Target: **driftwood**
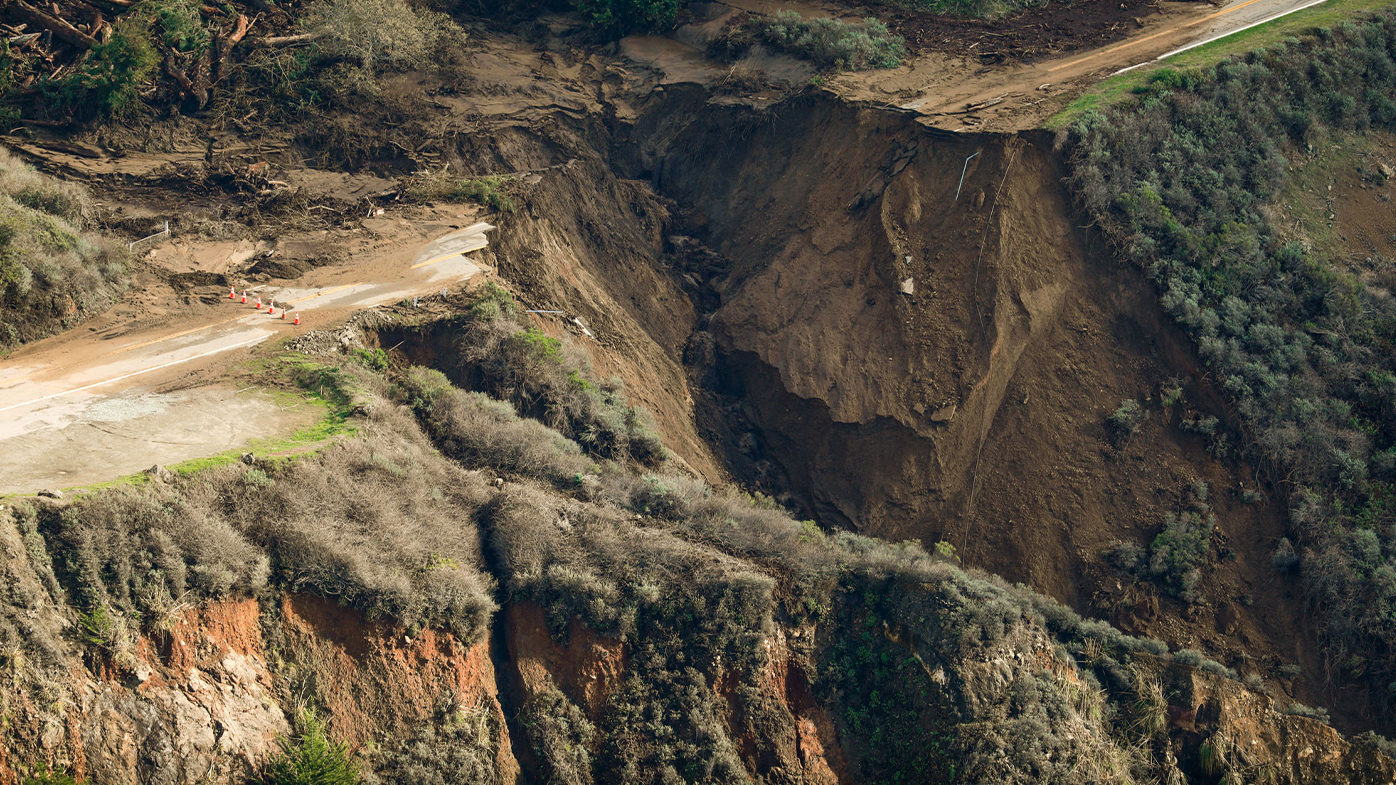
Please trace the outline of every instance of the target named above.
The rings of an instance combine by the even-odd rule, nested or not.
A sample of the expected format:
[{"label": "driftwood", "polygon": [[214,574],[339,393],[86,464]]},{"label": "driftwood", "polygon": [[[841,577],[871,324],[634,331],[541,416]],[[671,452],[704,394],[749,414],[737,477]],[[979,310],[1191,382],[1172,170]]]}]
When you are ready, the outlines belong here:
[{"label": "driftwood", "polygon": [[97,43],[96,39],[75,27],[62,18],[56,17],[27,4],[24,0],[12,0],[10,7],[15,15],[28,23],[51,32],[54,37],[84,50],[88,49]]},{"label": "driftwood", "polygon": [[324,32],[313,32],[290,35],[270,37],[264,37],[257,39],[257,44],[261,46],[276,47],[283,47],[296,45],[311,42],[324,36]]},{"label": "driftwood", "polygon": [[178,84],[184,94],[194,99],[199,109],[205,106],[209,97],[208,58],[206,53],[195,58],[191,68],[184,61],[180,54],[173,49],[169,49],[162,65],[166,74]]}]

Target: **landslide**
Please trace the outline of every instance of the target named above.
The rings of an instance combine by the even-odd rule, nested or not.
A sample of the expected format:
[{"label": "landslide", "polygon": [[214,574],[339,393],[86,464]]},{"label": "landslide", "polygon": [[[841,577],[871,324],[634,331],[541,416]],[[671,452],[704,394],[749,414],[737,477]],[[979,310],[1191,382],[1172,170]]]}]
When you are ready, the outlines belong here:
[{"label": "landslide", "polygon": [[[518,210],[501,212],[487,258],[528,307],[567,313],[529,315],[527,348],[570,334],[592,354],[588,385],[645,404],[672,454],[659,478],[631,466],[609,493],[589,498],[592,472],[565,461],[541,477],[480,458],[440,433],[429,408],[396,398],[376,416],[409,402],[442,451],[485,475],[464,482],[473,495],[493,472],[505,480],[467,520],[482,527],[486,552],[413,554],[380,578],[402,593],[444,568],[502,584],[488,637],[442,637],[439,618],[392,591],[351,596],[335,583],[228,584],[229,596],[284,609],[263,623],[269,652],[284,633],[323,666],[276,654],[296,668],[263,677],[287,709],[307,690],[349,740],[390,733],[396,749],[429,750],[442,733],[463,736],[471,759],[517,760],[531,776],[625,774],[623,761],[642,755],[658,770],[816,780],[858,780],[972,764],[987,781],[1043,781],[1062,759],[1130,767],[1137,722],[1163,751],[1141,765],[1165,777],[1173,759],[1196,780],[1214,775],[1203,750],[1265,749],[1233,759],[1240,774],[1283,769],[1292,782],[1380,780],[1388,763],[1317,723],[1275,711],[1311,688],[1273,674],[1314,668],[1291,603],[1264,587],[1279,515],[1269,503],[1240,504],[1258,484],[1208,438],[1178,427],[1204,416],[1228,417],[1134,275],[1108,264],[1065,209],[1058,161],[1044,137],[943,136],[898,113],[849,105],[815,91],[763,108],[680,85],[653,94],[654,76],[564,46],[538,52],[501,38],[473,48],[478,80],[434,104],[454,124],[414,154],[413,162],[507,176]],[[1099,554],[1116,539],[1149,542],[1168,514],[1187,508],[1198,479],[1210,483],[1220,545],[1199,602],[1181,602],[1158,585],[1110,570]],[[833,529],[950,544],[968,564],[992,569],[1122,626],[1221,657],[1275,696],[1243,688],[1195,653],[1154,661],[1167,647],[1127,640],[1044,600],[914,550],[791,524],[777,511],[711,498],[684,473],[720,482],[730,473]],[[168,738],[201,738],[202,714],[172,733],[162,719],[106,750],[85,731],[63,742],[57,716],[37,715],[20,748],[73,767],[114,756],[130,768]],[[125,702],[90,719],[129,728],[123,716],[161,716],[121,689],[144,671],[74,631],[79,647],[52,661]],[[397,359],[438,366],[468,388],[482,380],[460,364],[459,322],[382,334]],[[359,447],[345,474],[390,482],[438,459]],[[437,662],[435,650],[457,654],[410,700],[391,692],[399,677],[379,661]],[[262,725],[236,765],[245,774],[270,754],[275,733],[292,729],[289,709]],[[1105,420],[1127,397],[1144,401],[1148,417],[1133,438],[1116,444]],[[562,452],[592,455],[586,429],[518,399],[518,408],[582,443]],[[43,611],[57,635],[94,605]],[[230,470],[219,480],[243,494],[263,478]],[[770,536],[774,552],[732,540],[734,530]],[[385,600],[368,608],[376,627],[343,610],[368,596]],[[811,585],[798,558],[838,565]],[[376,114],[335,124],[390,134]],[[384,511],[342,509],[348,522],[379,523]],[[275,532],[288,519],[271,506],[256,524]],[[1160,399],[1175,375],[1186,393],[1170,407]],[[350,660],[381,690],[361,696]],[[50,706],[39,682],[15,699]],[[179,669],[174,679],[196,690],[204,677]],[[275,563],[281,540],[254,542]],[[415,720],[388,719],[405,699]],[[786,650],[814,659],[790,670]],[[437,501],[427,487],[412,502]]]},{"label": "landslide", "polygon": [[[851,105],[814,92],[764,110],[713,103],[698,91],[670,91],[643,113],[618,161],[622,173],[647,179],[679,205],[669,248],[681,284],[696,306],[696,321],[684,353],[699,395],[699,420],[736,476],[784,499],[821,524],[886,538],[949,543],[965,561],[1132,629],[1206,651],[1299,697],[1316,700],[1319,668],[1297,601],[1277,585],[1268,557],[1283,533],[1283,511],[1233,451],[1235,435],[1196,433],[1196,422],[1229,416],[1185,342],[1160,313],[1149,286],[1073,221],[1051,137],[947,134],[923,127],[908,114]],[[1198,483],[1206,483],[1216,524],[1215,557],[1193,601],[1115,568],[1104,554],[1122,542],[1147,546]],[[1146,414],[1137,433],[1122,441],[1107,422],[1112,412],[1133,398]],[[1292,681],[1296,667],[1310,675],[1309,683]]]}]

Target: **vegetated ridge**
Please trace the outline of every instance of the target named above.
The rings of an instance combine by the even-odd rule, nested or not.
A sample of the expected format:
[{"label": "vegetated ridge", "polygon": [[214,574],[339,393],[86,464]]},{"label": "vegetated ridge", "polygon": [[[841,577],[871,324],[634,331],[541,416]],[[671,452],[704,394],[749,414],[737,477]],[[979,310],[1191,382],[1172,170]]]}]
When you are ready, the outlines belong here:
[{"label": "vegetated ridge", "polygon": [[126,282],[125,248],[118,248],[94,231],[97,210],[85,188],[44,176],[8,152],[0,148],[0,305],[0,353],[24,342],[44,337],[109,307],[122,292]]},{"label": "vegetated ridge", "polygon": [[[452,326],[462,349],[442,366],[454,377],[516,383],[504,400],[460,389],[435,369],[390,366],[381,350],[356,349],[351,358],[285,365],[299,383],[326,389],[357,413],[357,434],[315,456],[281,461],[252,459],[187,475],[152,473],[144,482],[85,495],[75,502],[25,501],[4,511],[13,549],[4,629],[14,674],[5,700],[30,719],[7,728],[7,771],[43,765],[95,780],[306,782],[313,771],[336,782],[515,782],[521,774],[563,782],[866,781],[1123,782],[1183,770],[1268,776],[1275,782],[1378,781],[1396,770],[1369,742],[1350,744],[1317,721],[1281,714],[1213,661],[1089,622],[1043,596],[958,567],[953,558],[793,521],[770,502],[712,489],[693,478],[646,471],[644,451],[619,452],[611,439],[578,443],[514,409],[537,404],[566,429],[626,419],[627,404],[600,389],[557,343],[520,325],[511,300],[488,289]],[[1150,751],[1171,734],[1185,758]],[[482,332],[503,336],[489,351],[472,350]],[[1324,753],[1294,758],[1298,738]],[[217,717],[217,737],[191,732]]]},{"label": "vegetated ridge", "polygon": [[1108,113],[1087,115],[1069,130],[1073,188],[1121,255],[1144,268],[1158,287],[1164,308],[1187,331],[1244,425],[1246,456],[1260,464],[1289,502],[1290,535],[1276,544],[1272,560],[1277,570],[1298,574],[1323,624],[1331,672],[1370,682],[1373,713],[1389,715],[1396,693],[1396,514],[1392,503],[1396,471],[1396,316],[1390,262],[1379,257],[1353,275],[1280,225],[1269,208],[1304,152],[1335,138],[1390,127],[1396,118],[1396,17],[1381,14],[1229,60],[1204,72],[1162,73],[1138,101]]}]

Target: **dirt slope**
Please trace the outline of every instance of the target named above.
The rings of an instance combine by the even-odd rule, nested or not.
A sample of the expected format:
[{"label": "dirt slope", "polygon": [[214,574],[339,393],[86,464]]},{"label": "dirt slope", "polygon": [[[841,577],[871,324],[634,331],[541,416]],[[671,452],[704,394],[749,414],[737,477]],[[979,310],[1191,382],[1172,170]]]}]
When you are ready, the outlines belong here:
[{"label": "dirt slope", "polygon": [[[947,540],[974,564],[1181,646],[1202,647],[1263,678],[1293,662],[1316,674],[1322,663],[1308,646],[1294,600],[1277,581],[1267,559],[1282,531],[1281,509],[1267,501],[1243,504],[1243,491],[1264,491],[1247,469],[1181,426],[1185,418],[1226,415],[1186,347],[1161,318],[1144,281],[1118,266],[1073,222],[1049,136],[953,136],[926,130],[910,117],[810,96],[764,111],[699,107],[702,95],[670,93],[637,126],[634,158],[625,165],[681,204],[678,232],[704,237],[721,260],[698,286],[687,285],[701,315],[689,345],[693,376],[707,387],[703,421],[739,476],[789,496],[817,521],[895,539]],[[1120,540],[1147,544],[1190,484],[1209,482],[1220,523],[1222,560],[1209,571],[1203,602],[1189,606],[1109,568],[1101,553]],[[1131,397],[1150,410],[1143,430],[1121,448],[1113,442],[1105,417]],[[1164,410],[1159,391],[1171,377],[1183,383],[1183,400]],[[1318,703],[1314,681],[1290,688]]]}]

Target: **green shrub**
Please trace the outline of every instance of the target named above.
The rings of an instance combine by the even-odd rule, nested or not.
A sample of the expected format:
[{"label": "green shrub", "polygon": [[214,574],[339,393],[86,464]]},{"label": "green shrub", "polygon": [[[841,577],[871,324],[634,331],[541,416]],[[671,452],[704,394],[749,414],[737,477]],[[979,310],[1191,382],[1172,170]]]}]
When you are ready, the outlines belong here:
[{"label": "green shrub", "polygon": [[1161,386],[1160,393],[1160,404],[1164,409],[1168,409],[1182,400],[1184,391],[1180,381],[1176,378],[1170,378]]},{"label": "green shrub", "polygon": [[22,785],[82,785],[82,781],[63,770],[54,771],[45,766],[39,766],[22,780]]},{"label": "green shrub", "polygon": [[1147,413],[1136,399],[1126,399],[1107,417],[1107,424],[1110,428],[1117,442],[1123,444],[1129,441],[1138,431],[1147,417]]},{"label": "green shrub", "polygon": [[189,53],[197,53],[207,49],[211,42],[211,37],[202,20],[200,4],[192,0],[157,0],[149,4],[148,9],[161,31],[161,38],[165,46],[178,52]]},{"label": "green shrub", "polygon": [[520,712],[519,721],[526,733],[529,743],[541,765],[541,775],[546,781],[563,785],[589,785],[593,782],[591,750],[597,731],[581,710],[553,686],[549,689],[531,698]]},{"label": "green shrub", "polygon": [[413,175],[404,182],[403,192],[409,199],[422,202],[446,201],[457,202],[472,201],[503,212],[514,212],[516,204],[506,191],[508,179],[499,176],[471,177],[454,177],[446,169],[438,170],[424,170]]},{"label": "green shrub", "polygon": [[109,116],[123,113],[139,101],[139,92],[142,84],[155,75],[161,58],[150,40],[149,22],[141,15],[124,15],[108,40],[95,44],[85,54],[72,75],[46,85],[47,92],[57,104],[85,118]]},{"label": "green shrub", "polygon": [[110,305],[124,288],[127,276],[125,249],[113,246],[92,230],[94,207],[86,189],[42,175],[0,147],[0,352],[68,327]]},{"label": "green shrub", "polygon": [[662,32],[673,27],[683,0],[581,0],[578,9],[583,18],[605,36],[616,38],[635,32]]},{"label": "green shrub", "polygon": [[1215,517],[1210,513],[1183,512],[1179,514],[1170,513],[1166,516],[1163,530],[1151,541],[1148,574],[1166,585],[1172,593],[1190,602],[1198,600],[1197,589],[1202,577],[1201,570],[1210,552],[1210,539],[1215,527]]},{"label": "green shrub", "polygon": [[454,377],[462,386],[514,404],[520,415],[538,420],[581,445],[584,451],[602,458],[634,462],[647,467],[660,466],[666,455],[662,444],[655,434],[647,413],[627,403],[619,381],[594,382],[586,358],[576,350],[530,326],[521,325],[515,315],[519,311],[506,296],[487,291],[480,295],[466,317],[451,326],[457,332]]},{"label": "green shrub", "polygon": [[152,485],[139,487],[119,487],[83,497],[50,518],[44,527],[59,561],[59,573],[81,605],[93,608],[93,634],[101,638],[108,637],[97,629],[109,627],[102,621],[115,613],[162,618],[180,598],[218,598],[234,594],[251,595],[265,586],[269,567],[267,558],[217,515],[209,515],[199,500],[189,500],[175,490]]},{"label": "green shrub", "polygon": [[528,475],[568,489],[577,485],[576,477],[587,473],[591,466],[576,443],[535,421],[520,418],[509,403],[496,400],[480,393],[462,391],[455,388],[439,372],[413,367],[400,382],[400,396],[415,406],[420,419],[446,454],[472,467],[488,467],[500,472]]},{"label": "green shrub", "polygon": [[1162,529],[1145,549],[1133,543],[1120,542],[1112,545],[1105,555],[1118,567],[1139,577],[1159,581],[1173,594],[1191,602],[1197,601],[1202,572],[1211,552],[1210,539],[1215,527],[1215,518],[1206,504],[1207,485],[1200,483],[1191,488],[1186,495],[1188,509],[1178,513],[1167,513]]},{"label": "green shrub", "polygon": [[1290,540],[1286,537],[1282,537],[1271,557],[1271,563],[1274,568],[1282,572],[1287,572],[1295,569],[1300,563],[1300,557]]},{"label": "green shrub", "polygon": [[[1283,477],[1291,499],[1291,546],[1276,554],[1276,566],[1293,567],[1299,547],[1306,553],[1301,576],[1337,660],[1361,651],[1375,689],[1384,690],[1396,675],[1396,630],[1384,609],[1396,606],[1396,550],[1388,533],[1396,523],[1396,510],[1389,504],[1396,482],[1396,395],[1396,300],[1347,274],[1345,261],[1325,258],[1276,221],[1273,205],[1310,150],[1342,137],[1396,127],[1396,15],[1385,11],[1332,29],[1290,39],[1203,70],[1162,72],[1133,102],[1082,117],[1069,131],[1070,181],[1080,201],[1124,258],[1140,266],[1159,289],[1163,307],[1192,338],[1219,391],[1226,395],[1243,428],[1242,455],[1265,464],[1267,475]],[[1187,414],[1182,426],[1209,436],[1214,454],[1234,449],[1214,417]],[[1378,542],[1353,539],[1354,530],[1379,532]]]},{"label": "green shrub", "polygon": [[280,751],[269,760],[262,776],[263,785],[356,785],[359,781],[358,767],[351,758],[346,744],[334,742],[326,736],[323,723],[311,712],[303,711],[298,718],[299,732],[293,737],[282,737],[278,740]]},{"label": "green shrub", "polygon": [[754,23],[758,34],[762,40],[773,47],[810,60],[822,67],[838,70],[860,70],[897,67],[906,55],[905,40],[890,34],[885,24],[872,17],[864,19],[860,25],[825,17],[804,19],[794,11],[781,11],[774,16],[761,19]]},{"label": "green shrub", "polygon": [[130,632],[123,619],[115,614],[104,605],[98,605],[87,613],[78,613],[78,633],[84,643],[103,649],[110,654],[119,656],[125,654],[133,643]]},{"label": "green shrub", "polygon": [[435,48],[438,37],[452,32],[452,25],[443,15],[416,10],[402,0],[329,0],[315,7],[308,16],[305,26],[320,35],[315,44],[321,57],[349,62],[372,74],[406,71],[425,67]]},{"label": "green shrub", "polygon": [[1296,702],[1292,702],[1286,709],[1286,713],[1290,715],[1304,717],[1317,720],[1326,724],[1332,722],[1327,710],[1320,707],[1312,707]]},{"label": "green shrub", "polygon": [[395,785],[491,785],[500,782],[500,771],[496,757],[503,731],[493,713],[484,708],[455,707],[440,723],[432,722],[417,730],[412,736],[382,749],[375,757],[374,775],[379,782]]},{"label": "green shrub", "polygon": [[387,370],[391,364],[386,352],[380,348],[369,349],[365,348],[359,348],[354,351],[353,358],[369,369],[382,373]]}]

